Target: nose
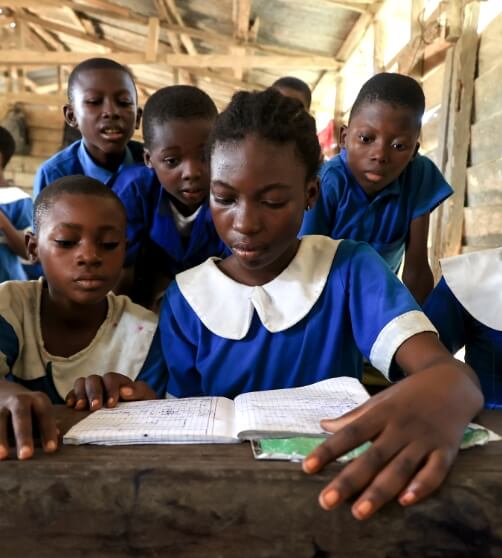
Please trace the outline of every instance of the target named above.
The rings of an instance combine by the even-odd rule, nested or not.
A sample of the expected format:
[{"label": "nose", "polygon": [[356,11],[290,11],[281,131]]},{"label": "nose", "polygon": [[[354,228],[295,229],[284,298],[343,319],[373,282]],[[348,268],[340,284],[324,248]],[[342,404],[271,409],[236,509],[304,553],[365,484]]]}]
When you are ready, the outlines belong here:
[{"label": "nose", "polygon": [[85,266],[97,266],[101,265],[102,261],[101,254],[99,248],[95,242],[87,241],[85,242],[81,242],[80,247],[77,253],[77,261],[78,265]]},{"label": "nose", "polygon": [[250,203],[242,202],[236,207],[233,222],[233,229],[241,235],[249,236],[255,234],[261,230],[261,221],[259,216],[259,212],[254,205]]},{"label": "nose", "polygon": [[104,117],[118,118],[118,104],[112,98],[104,97],[102,107],[102,112]]},{"label": "nose", "polygon": [[382,141],[375,141],[372,146],[371,155],[371,159],[380,163],[386,163],[389,159],[389,155],[388,146]]},{"label": "nose", "polygon": [[184,181],[191,182],[195,180],[199,180],[202,174],[203,170],[203,162],[199,160],[191,159],[187,159],[184,163],[182,169],[182,178]]}]

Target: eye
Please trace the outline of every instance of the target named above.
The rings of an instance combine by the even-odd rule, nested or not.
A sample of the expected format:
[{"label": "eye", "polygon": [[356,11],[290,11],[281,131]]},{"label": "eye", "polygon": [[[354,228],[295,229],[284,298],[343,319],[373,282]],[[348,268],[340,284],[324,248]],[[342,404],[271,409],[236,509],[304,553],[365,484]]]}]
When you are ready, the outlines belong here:
[{"label": "eye", "polygon": [[272,209],[278,209],[283,207],[289,202],[285,201],[280,201],[266,200],[262,200],[262,204]]},{"label": "eye", "polygon": [[101,103],[101,99],[97,98],[90,98],[84,100],[84,103],[90,105],[98,105]]},{"label": "eye", "polygon": [[128,98],[123,98],[125,99],[119,99],[118,103],[123,106],[130,106],[134,104],[134,102],[132,99]]},{"label": "eye", "polygon": [[360,134],[359,137],[360,140],[362,144],[367,144],[371,143],[372,139],[368,136],[364,134]]},{"label": "eye", "polygon": [[173,168],[179,165],[180,162],[179,159],[172,157],[167,157],[162,160],[166,165],[167,167],[172,168]]},{"label": "eye", "polygon": [[226,196],[217,195],[213,193],[212,192],[211,197],[214,202],[215,203],[219,205],[228,206],[234,203],[234,198]]},{"label": "eye", "polygon": [[54,241],[58,247],[62,248],[67,249],[74,247],[77,243],[77,241],[61,239],[55,239],[55,241]]},{"label": "eye", "polygon": [[117,241],[111,241],[107,242],[103,242],[101,243],[104,249],[107,250],[111,251],[115,249],[119,246],[119,242]]},{"label": "eye", "polygon": [[405,144],[397,142],[395,142],[392,144],[392,148],[398,151],[402,151],[408,148],[407,147]]}]

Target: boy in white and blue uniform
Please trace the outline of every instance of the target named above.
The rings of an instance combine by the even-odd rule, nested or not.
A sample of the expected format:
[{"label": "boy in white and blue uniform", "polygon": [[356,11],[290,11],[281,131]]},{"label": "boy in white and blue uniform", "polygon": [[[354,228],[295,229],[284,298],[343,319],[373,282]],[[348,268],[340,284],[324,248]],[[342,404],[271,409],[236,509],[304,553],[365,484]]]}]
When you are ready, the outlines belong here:
[{"label": "boy in white and blue uniform", "polygon": [[22,280],[27,279],[26,274],[21,264],[20,257],[26,258],[24,231],[31,226],[32,212],[32,199],[19,188],[10,184],[4,177],[4,170],[15,151],[15,142],[11,134],[4,128],[0,126],[0,282],[17,279]]},{"label": "boy in white and blue uniform", "polygon": [[126,263],[127,273],[132,273],[134,286],[131,295],[134,300],[149,307],[154,306],[156,297],[165,290],[168,283],[176,274],[202,262],[209,257],[222,255],[225,251],[224,245],[216,233],[208,206],[209,170],[206,155],[206,141],[217,114],[216,106],[207,94],[197,87],[182,85],[160,89],[148,99],[144,109],[143,126],[145,165],[135,166],[125,170],[118,177],[113,188],[126,208],[128,219],[128,249]]},{"label": "boy in white and blue uniform", "polygon": [[[347,240],[340,241],[317,235],[297,239],[305,208],[310,209],[318,194],[317,169],[321,152],[313,119],[299,102],[270,89],[260,93],[238,92],[216,122],[210,139],[211,167],[210,207],[217,232],[232,252],[226,259],[213,258],[176,276],[164,298],[159,325],[164,356],[169,371],[168,392],[176,396],[209,395],[234,396],[244,391],[299,386],[339,375],[359,376],[362,353],[390,377],[400,370],[409,376],[342,418],[339,426],[322,423],[324,428],[337,433],[309,455],[302,467],[311,474],[338,456],[371,439],[371,447],[344,470],[320,493],[320,504],[327,510],[360,493],[351,510],[355,517],[363,520],[396,495],[402,505],[411,505],[440,485],[457,451],[463,429],[482,406],[482,397],[473,370],[454,359],[439,342],[432,326],[409,293],[376,252],[366,244]],[[431,459],[445,466],[430,467]]]},{"label": "boy in white and blue uniform", "polygon": [[452,190],[432,161],[417,154],[419,146],[418,142],[425,105],[425,99],[420,85],[410,77],[397,74],[382,73],[374,76],[364,84],[351,110],[348,126],[343,128],[341,134],[342,152],[323,165],[320,175],[321,186],[320,197],[312,211],[306,213],[300,234],[322,234],[335,238],[348,238],[365,241],[372,245],[386,261],[393,272],[397,274],[404,256],[403,281],[421,304],[433,288],[433,279],[427,257],[427,238],[429,213],[452,194]]},{"label": "boy in white and blue uniform", "polygon": [[80,131],[82,138],[56,154],[43,163],[38,170],[34,179],[33,194],[34,199],[42,189],[60,177],[72,175],[84,175],[94,178],[111,187],[118,173],[128,166],[143,161],[142,143],[130,140],[139,123],[142,113],[137,104],[137,93],[132,73],[128,68],[112,60],[104,58],[93,58],[84,61],[76,66],[70,74],[68,82],[68,103],[64,108],[64,116],[68,125]]},{"label": "boy in white and blue uniform", "polygon": [[485,406],[489,408],[502,408],[502,247],[457,256],[441,260],[443,276],[427,300],[424,310],[438,330],[442,342],[453,354],[465,346],[465,362],[469,364],[478,375],[485,398]]}]

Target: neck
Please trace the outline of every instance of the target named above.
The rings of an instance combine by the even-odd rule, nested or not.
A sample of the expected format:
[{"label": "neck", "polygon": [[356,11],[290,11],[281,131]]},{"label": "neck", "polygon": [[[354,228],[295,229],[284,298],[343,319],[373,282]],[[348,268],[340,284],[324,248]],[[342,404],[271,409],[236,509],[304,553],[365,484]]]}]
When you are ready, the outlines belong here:
[{"label": "neck", "polygon": [[101,167],[111,172],[116,172],[124,160],[125,150],[120,153],[105,153],[101,152],[97,153],[90,150],[84,140],[85,149],[87,153],[94,162]]},{"label": "neck", "polygon": [[93,327],[97,330],[106,317],[108,307],[108,303],[106,298],[94,304],[80,304],[70,301],[60,302],[51,295],[49,288],[42,289],[41,312],[41,318],[42,322],[49,322],[53,324],[70,327],[73,329],[88,329]]}]

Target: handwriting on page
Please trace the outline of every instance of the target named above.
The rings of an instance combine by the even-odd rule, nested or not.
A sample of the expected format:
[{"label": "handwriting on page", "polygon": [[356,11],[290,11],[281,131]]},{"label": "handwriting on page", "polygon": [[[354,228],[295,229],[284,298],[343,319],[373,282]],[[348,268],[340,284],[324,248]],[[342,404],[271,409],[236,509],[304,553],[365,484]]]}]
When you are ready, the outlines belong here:
[{"label": "handwriting on page", "polygon": [[254,392],[239,396],[236,400],[236,416],[239,422],[237,426],[240,431],[261,431],[293,433],[317,434],[321,433],[320,420],[324,418],[336,418],[353,409],[366,401],[369,397],[357,379],[343,377],[323,381],[307,387],[276,390],[263,392]]}]

